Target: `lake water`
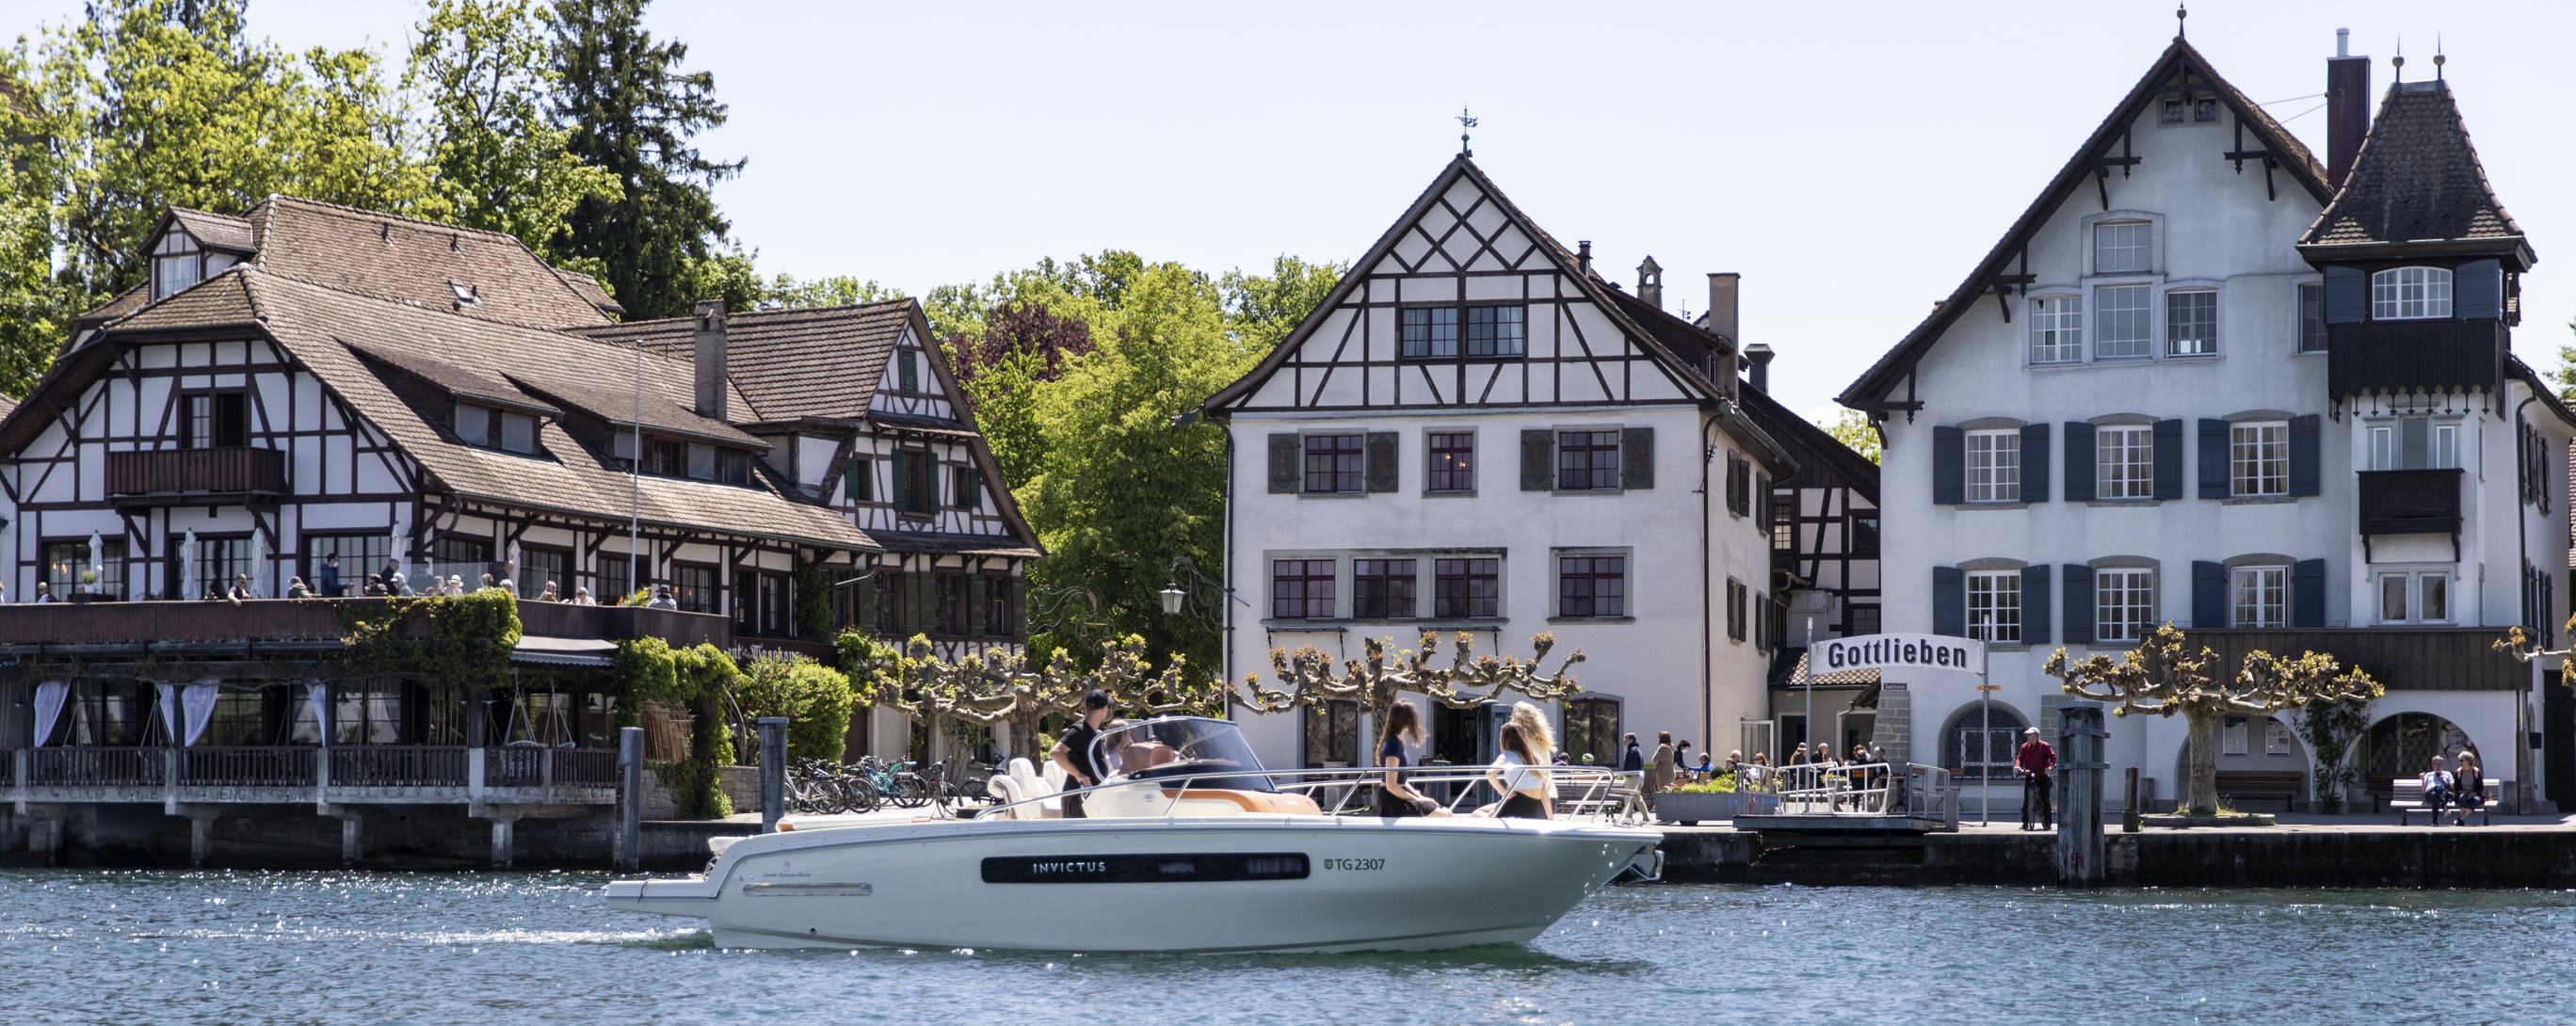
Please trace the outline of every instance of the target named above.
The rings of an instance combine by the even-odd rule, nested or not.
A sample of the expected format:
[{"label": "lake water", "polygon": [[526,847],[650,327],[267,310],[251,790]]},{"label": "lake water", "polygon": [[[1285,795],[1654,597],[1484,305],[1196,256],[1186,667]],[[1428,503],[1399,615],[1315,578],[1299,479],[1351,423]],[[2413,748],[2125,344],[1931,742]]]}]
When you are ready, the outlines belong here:
[{"label": "lake water", "polygon": [[1596,897],[1531,945],[1422,955],[1088,957],[994,952],[721,952],[683,921],[610,912],[595,903],[599,875],[136,872],[0,872],[0,1023],[304,1023],[543,1024],[936,1022],[996,1026],[1065,1021],[1114,1026],[1150,1023],[1762,1023],[2459,1023],[2576,1021],[2576,892],[2056,891],[1971,888],[1883,889],[1670,885],[1617,887]]}]

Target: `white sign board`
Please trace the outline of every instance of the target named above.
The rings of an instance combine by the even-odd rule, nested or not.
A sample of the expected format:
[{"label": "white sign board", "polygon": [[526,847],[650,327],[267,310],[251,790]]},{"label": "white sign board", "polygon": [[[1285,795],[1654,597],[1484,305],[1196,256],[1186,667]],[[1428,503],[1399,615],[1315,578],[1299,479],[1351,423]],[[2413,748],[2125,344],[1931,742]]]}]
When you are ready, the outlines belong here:
[{"label": "white sign board", "polygon": [[1808,664],[1811,675],[1858,669],[1931,669],[1985,674],[1987,665],[1985,642],[1973,639],[1927,634],[1880,634],[1817,641],[1812,645]]}]

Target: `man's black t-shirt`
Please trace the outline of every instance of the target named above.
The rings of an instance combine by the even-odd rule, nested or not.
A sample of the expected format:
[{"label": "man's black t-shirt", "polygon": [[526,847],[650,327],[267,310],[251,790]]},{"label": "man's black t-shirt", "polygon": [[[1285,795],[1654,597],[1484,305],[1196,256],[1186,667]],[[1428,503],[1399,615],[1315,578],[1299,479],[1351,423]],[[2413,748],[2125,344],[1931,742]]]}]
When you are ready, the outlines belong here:
[{"label": "man's black t-shirt", "polygon": [[1096,783],[1102,777],[1098,765],[1092,758],[1094,741],[1100,732],[1086,718],[1065,729],[1060,736],[1060,741],[1068,750],[1071,761]]}]

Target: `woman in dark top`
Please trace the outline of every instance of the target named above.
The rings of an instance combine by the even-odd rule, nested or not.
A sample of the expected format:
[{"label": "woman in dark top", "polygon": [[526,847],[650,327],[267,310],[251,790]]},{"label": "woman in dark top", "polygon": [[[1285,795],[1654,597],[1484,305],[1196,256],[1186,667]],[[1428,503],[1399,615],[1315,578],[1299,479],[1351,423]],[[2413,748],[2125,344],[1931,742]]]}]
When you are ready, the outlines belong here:
[{"label": "woman in dark top", "polygon": [[1378,816],[1391,818],[1448,815],[1438,802],[1413,790],[1397,771],[1410,765],[1406,745],[1419,745],[1425,740],[1418,711],[1412,703],[1398,701],[1389,709],[1378,754],[1379,766],[1390,771],[1385,773],[1375,799],[1375,810]]}]

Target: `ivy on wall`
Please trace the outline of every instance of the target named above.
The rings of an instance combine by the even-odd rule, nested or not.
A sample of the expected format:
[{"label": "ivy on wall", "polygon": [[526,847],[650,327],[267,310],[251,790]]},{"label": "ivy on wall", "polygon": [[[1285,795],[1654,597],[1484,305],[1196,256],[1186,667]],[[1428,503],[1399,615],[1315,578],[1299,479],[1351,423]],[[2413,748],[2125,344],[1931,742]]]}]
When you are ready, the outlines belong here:
[{"label": "ivy on wall", "polygon": [[742,674],[728,654],[709,644],[676,650],[659,637],[620,641],[611,665],[617,688],[619,725],[633,725],[641,702],[651,701],[688,707],[692,716],[691,750],[680,762],[653,767],[658,777],[673,793],[678,817],[690,819],[721,818],[732,814],[732,804],[721,788],[720,768],[733,763],[735,755],[730,726],[723,712],[724,697],[736,687]]},{"label": "ivy on wall", "polygon": [[440,690],[455,691],[502,687],[509,677],[510,656],[522,637],[516,598],[495,588],[465,595],[387,599],[380,603],[333,603],[341,616],[348,661],[360,672],[411,675]]},{"label": "ivy on wall", "polygon": [[822,564],[801,563],[794,573],[794,589],[795,626],[797,637],[807,639],[823,639],[831,636],[833,631],[833,616],[830,573]]}]

